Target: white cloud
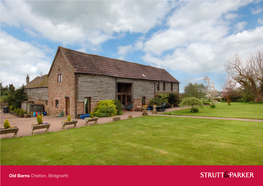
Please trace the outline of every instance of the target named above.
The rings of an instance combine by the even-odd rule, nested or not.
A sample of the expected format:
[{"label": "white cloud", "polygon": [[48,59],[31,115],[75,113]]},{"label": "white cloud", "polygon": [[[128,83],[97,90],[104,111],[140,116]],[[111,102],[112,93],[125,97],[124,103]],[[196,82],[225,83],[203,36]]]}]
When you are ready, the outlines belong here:
[{"label": "white cloud", "polygon": [[83,45],[87,43],[97,46],[110,39],[114,33],[121,33],[125,32],[136,33],[146,33],[155,26],[162,22],[166,15],[173,6],[173,3],[165,1],[65,1],[22,1],[1,1],[2,16],[1,21],[6,24],[18,27],[24,27],[25,31],[33,36],[39,34],[43,37],[47,38],[52,41],[64,43],[64,45],[77,43]]},{"label": "white cloud", "polygon": [[27,74],[30,74],[31,78],[36,77],[34,76],[40,75],[40,71],[44,74],[48,73],[50,66],[50,62],[52,59],[48,57],[44,51],[51,52],[46,46],[37,47],[27,42],[21,41],[9,35],[5,32],[1,31],[0,41],[1,51],[1,62],[0,77],[1,77],[0,81],[5,85],[12,83],[17,87],[19,87],[25,84],[25,79]]},{"label": "white cloud", "polygon": [[[174,12],[168,19],[167,25],[170,27],[165,30],[159,31],[152,35],[152,37],[145,42],[143,50],[147,53],[143,56],[143,60],[156,66],[174,70],[181,70],[190,73],[199,73],[224,71],[224,65],[229,57],[233,57],[237,53],[243,55],[247,55],[251,52],[258,50],[263,47],[263,27],[258,27],[247,31],[243,31],[247,23],[245,21],[241,21],[235,24],[231,23],[231,19],[238,15],[229,12],[237,11],[242,6],[244,6],[251,2],[245,1],[220,2],[216,1],[210,2],[204,1],[206,2],[189,2],[185,3],[177,9]],[[231,30],[234,30],[234,34],[230,35],[229,34]]]},{"label": "white cloud", "polygon": [[122,55],[118,58],[124,60],[126,55],[128,54],[126,53],[129,53],[133,48],[133,46],[132,45],[128,45],[126,46],[119,46],[118,49],[118,54],[120,55]]},{"label": "white cloud", "polygon": [[230,19],[228,20],[233,19],[234,19],[240,16],[238,14],[230,13],[226,15],[225,18],[226,19]]},{"label": "white cloud", "polygon": [[263,20],[261,18],[256,21],[260,24],[263,24]]},{"label": "white cloud", "polygon": [[252,8],[251,13],[251,14],[255,15],[253,14],[258,14],[262,12],[263,10],[263,8],[261,7],[257,7],[256,9]]},{"label": "white cloud", "polygon": [[247,24],[247,22],[243,21],[241,22],[239,22],[235,24],[233,30],[234,28],[234,32],[238,32],[243,30]]}]

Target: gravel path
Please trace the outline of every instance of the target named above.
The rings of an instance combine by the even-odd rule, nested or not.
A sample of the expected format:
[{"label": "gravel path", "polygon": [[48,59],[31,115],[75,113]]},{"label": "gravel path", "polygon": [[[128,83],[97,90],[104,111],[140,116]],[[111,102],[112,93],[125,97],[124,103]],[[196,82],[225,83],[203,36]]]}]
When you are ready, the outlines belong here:
[{"label": "gravel path", "polygon": [[[29,136],[32,135],[31,125],[36,123],[36,117],[30,118],[19,118],[11,114],[7,113],[5,114],[1,112],[0,115],[0,124],[3,128],[3,124],[6,119],[8,119],[11,126],[16,126],[20,129],[19,130],[17,134],[17,137]],[[62,120],[66,120],[67,118],[66,116],[57,118],[58,117],[50,116],[44,116],[43,118],[43,122],[45,123],[47,122],[51,124],[49,131],[52,132],[59,131],[63,131],[61,122]],[[209,117],[187,116],[167,115],[155,114],[154,116],[175,117],[197,118],[208,119],[218,119],[229,120],[250,121],[254,121],[263,122],[263,120],[249,119],[227,118]],[[128,119],[128,115],[132,115],[133,119],[135,117],[140,117],[142,116],[142,112],[135,112],[137,111],[130,112],[126,111],[123,115],[120,116],[122,121],[123,120]],[[111,122],[113,117],[108,117],[106,118],[100,118],[98,121],[99,124],[103,124]],[[78,120],[77,127],[84,127],[86,122],[82,119],[76,119]],[[0,136],[1,139],[6,138],[12,138],[14,134],[4,134]],[[40,130],[36,130],[34,131],[34,135],[40,134],[46,132],[44,128]],[[184,109],[186,108],[181,108],[177,107],[176,108],[172,108],[165,110],[168,112]],[[74,126],[72,125],[68,126],[66,126],[66,129],[70,129]],[[154,115],[150,112],[152,111],[147,111],[149,116],[150,115]]]}]

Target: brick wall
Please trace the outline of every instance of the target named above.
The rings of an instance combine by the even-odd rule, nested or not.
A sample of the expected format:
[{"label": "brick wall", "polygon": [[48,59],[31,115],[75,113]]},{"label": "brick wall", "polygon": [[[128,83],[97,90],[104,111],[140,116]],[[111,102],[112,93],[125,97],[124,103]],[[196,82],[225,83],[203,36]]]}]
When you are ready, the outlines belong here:
[{"label": "brick wall", "polygon": [[[69,97],[70,106],[69,113],[73,119],[75,115],[75,104],[76,106],[75,99],[75,75],[73,70],[71,66],[66,60],[60,51],[58,51],[58,53],[53,64],[49,77],[49,89],[48,87],[49,102],[48,100],[50,115],[59,115],[63,110],[65,114],[66,112],[66,97]],[[62,74],[62,82],[58,82],[57,80],[58,74]],[[56,104],[56,100],[60,101],[59,102],[59,106],[57,109]]]}]

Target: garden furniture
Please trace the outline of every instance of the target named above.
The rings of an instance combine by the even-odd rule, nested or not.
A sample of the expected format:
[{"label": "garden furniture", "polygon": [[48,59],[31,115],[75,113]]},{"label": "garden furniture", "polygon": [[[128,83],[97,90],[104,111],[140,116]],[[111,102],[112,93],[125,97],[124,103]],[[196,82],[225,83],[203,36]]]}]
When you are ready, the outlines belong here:
[{"label": "garden furniture", "polygon": [[6,128],[0,128],[0,134],[3,134],[14,133],[14,137],[16,137],[18,132],[19,128],[10,128],[4,129]]},{"label": "garden furniture", "polygon": [[88,125],[89,127],[89,122],[95,121],[94,124],[98,124],[98,122],[97,122],[99,118],[97,117],[93,117],[95,118],[85,118],[85,125]]}]

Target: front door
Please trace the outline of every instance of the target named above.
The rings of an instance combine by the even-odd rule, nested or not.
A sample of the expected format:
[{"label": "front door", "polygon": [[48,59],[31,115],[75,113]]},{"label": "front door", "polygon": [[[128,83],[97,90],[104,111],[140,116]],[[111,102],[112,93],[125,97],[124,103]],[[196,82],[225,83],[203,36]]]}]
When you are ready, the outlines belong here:
[{"label": "front door", "polygon": [[85,99],[84,106],[84,112],[85,114],[89,114],[91,111],[91,98],[90,97],[86,97]]},{"label": "front door", "polygon": [[146,97],[142,97],[142,106],[145,105],[146,105]]},{"label": "front door", "polygon": [[66,115],[69,115],[70,113],[70,101],[69,97],[66,97]]}]

